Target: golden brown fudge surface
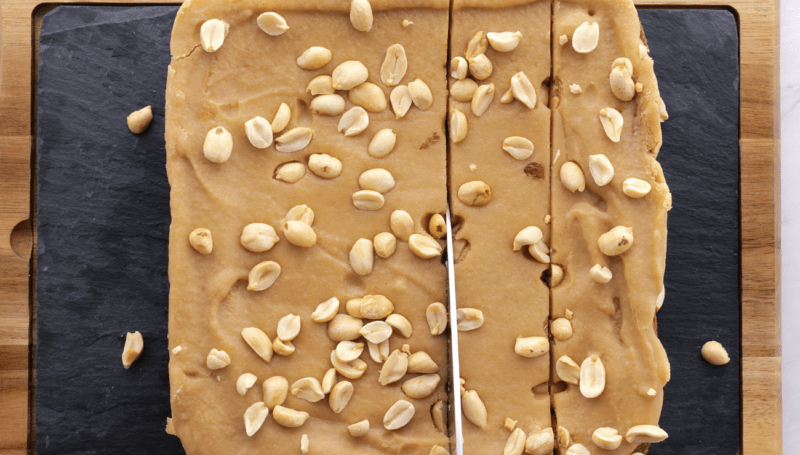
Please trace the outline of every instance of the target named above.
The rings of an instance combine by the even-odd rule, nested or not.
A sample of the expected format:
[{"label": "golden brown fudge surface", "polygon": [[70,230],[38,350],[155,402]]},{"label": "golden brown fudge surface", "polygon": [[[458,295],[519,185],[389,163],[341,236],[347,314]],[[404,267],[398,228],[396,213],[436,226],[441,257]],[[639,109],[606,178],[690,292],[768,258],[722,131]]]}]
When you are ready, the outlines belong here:
[{"label": "golden brown fudge surface", "polygon": [[[350,249],[357,240],[390,231],[389,215],[398,208],[411,214],[417,232],[423,232],[423,218],[446,210],[446,153],[444,125],[447,97],[445,73],[448,29],[448,2],[440,0],[373,0],[374,24],[368,35],[354,29],[349,20],[349,1],[292,2],[247,0],[238,2],[195,0],[182,4],[173,31],[166,106],[167,167],[171,190],[169,349],[182,348],[169,362],[173,427],[188,454],[299,454],[301,436],[307,433],[312,453],[427,454],[435,443],[447,447],[449,439],[434,426],[430,407],[447,396],[444,386],[448,372],[446,338],[431,336],[424,311],[431,302],[446,302],[446,271],[439,258],[422,259],[412,254],[407,243],[398,240],[396,252],[388,259],[376,258],[372,273],[363,277],[354,273],[348,261]],[[360,357],[369,365],[363,377],[353,380],[354,394],[344,411],[335,415],[326,398],[314,404],[289,394],[284,406],[311,414],[301,428],[279,427],[271,412],[257,434],[247,437],[243,416],[247,407],[262,400],[262,381],[278,374],[292,382],[309,376],[320,380],[331,366],[330,355],[336,344],[326,334],[326,325],[310,320],[318,303],[337,296],[344,314],[346,301],[369,294],[384,294],[413,325],[413,335],[407,340],[396,332],[390,339],[391,351],[409,343],[412,352],[425,351],[437,362],[442,380],[432,396],[419,400],[406,397],[399,386],[413,374],[385,387],[377,382],[381,366],[370,359],[366,349]],[[388,46],[402,44],[408,57],[408,71],[401,84],[420,79],[430,87],[434,103],[426,112],[414,107],[399,121],[390,108],[370,116],[369,128],[355,137],[345,137],[336,130],[340,117],[312,115],[306,86],[317,75],[328,75],[343,61],[358,60],[369,69],[369,79],[389,97],[390,90],[381,83],[380,71]],[[271,122],[282,102],[292,108],[288,129],[302,126],[315,130],[310,146],[292,154],[250,145],[243,124],[257,115]],[[239,334],[244,327],[258,327],[274,340],[278,320],[289,313],[299,315],[303,326],[293,343],[297,351],[286,357],[275,354],[269,364],[257,356]],[[385,195],[385,205],[377,211],[360,211],[351,203],[362,171],[379,167],[391,172],[397,185]],[[322,179],[307,169],[304,178],[291,185],[272,177],[280,164],[293,161],[304,163],[314,153],[326,153],[342,161],[343,171],[336,179]],[[281,221],[289,209],[302,203],[313,209],[317,245],[300,249],[283,236]],[[257,222],[271,225],[282,239],[268,252],[252,253],[241,246],[239,238],[245,225]],[[234,148],[228,162],[216,165],[203,156],[206,133],[219,125],[231,132]],[[222,48],[211,54],[200,48],[200,26],[208,19],[222,19],[231,26]],[[255,265],[268,259],[280,263],[282,274],[268,290],[247,291],[248,274]],[[416,413],[408,425],[394,432],[383,429],[383,415],[400,398],[413,403]],[[366,149],[373,135],[386,127],[398,134],[395,151],[383,158],[371,158]],[[318,70],[301,70],[294,60],[312,45],[330,48],[333,60]],[[259,13],[278,11],[291,28],[281,36],[267,36],[255,23]],[[213,253],[204,256],[192,249],[187,236],[198,227],[212,231]],[[206,358],[211,349],[225,350],[232,360],[229,366],[215,371],[206,367]],[[236,380],[243,373],[254,373],[258,382],[242,396],[237,393]],[[368,418],[371,429],[362,439],[349,436],[347,426]],[[406,28],[400,24],[405,18],[415,24]]]},{"label": "golden brown fudge surface", "polygon": [[[468,132],[464,140],[457,143],[450,142],[449,161],[450,204],[458,229],[455,235],[455,282],[458,309],[473,308],[483,311],[484,323],[479,329],[459,332],[460,370],[466,389],[476,391],[486,406],[489,421],[484,429],[463,418],[464,454],[501,454],[511,432],[504,428],[505,418],[517,420],[517,427],[528,433],[550,426],[550,401],[548,393],[549,354],[534,359],[522,357],[514,353],[516,337],[545,337],[549,311],[549,291],[541,277],[549,265],[535,261],[526,251],[512,251],[513,240],[519,231],[529,226],[539,227],[544,234],[544,242],[549,243],[549,225],[544,221],[549,209],[550,116],[547,83],[550,76],[550,28],[551,6],[550,1],[482,2],[482,8],[475,8],[475,3],[456,0],[451,19],[450,58],[463,57],[468,42],[475,32],[519,32],[523,35],[516,50],[502,53],[489,47],[485,54],[494,66],[491,76],[477,84],[495,84],[494,100],[481,116],[474,115],[469,103],[450,99],[450,109],[460,109],[467,118]],[[519,101],[501,105],[500,98],[510,87],[511,77],[523,71],[538,92],[536,107],[531,110]],[[481,180],[491,188],[491,200],[484,206],[468,206],[456,196],[462,183]],[[503,141],[509,136],[521,136],[533,142],[534,150],[530,157],[518,161],[503,149]],[[451,88],[457,79],[449,77]]]},{"label": "golden brown fudge surface", "polygon": [[[666,354],[656,335],[655,320],[657,298],[662,291],[666,249],[666,223],[671,197],[660,166],[655,160],[661,143],[660,98],[652,61],[643,45],[637,13],[631,2],[622,0],[556,0],[553,30],[553,97],[552,238],[553,262],[564,267],[564,281],[552,289],[552,320],[573,314],[570,321],[574,334],[567,340],[554,342],[552,355],[553,365],[562,356],[568,356],[579,365],[594,354],[602,361],[606,374],[605,389],[598,398],[585,398],[577,386],[561,382],[554,370],[553,402],[557,424],[569,431],[573,443],[583,444],[593,454],[632,454],[638,444],[626,442],[625,435],[635,425],[658,425],[665,383],[669,380],[670,371]],[[623,56],[632,62],[634,81],[643,85],[630,102],[620,100],[612,92],[609,80],[613,62]],[[598,237],[617,226],[632,227],[633,241],[628,251],[616,256],[607,256],[598,248]],[[572,46],[574,31],[584,22],[599,23],[599,39],[596,49],[588,53],[577,53]],[[599,118],[600,109],[611,107],[620,112],[624,120],[620,141],[615,143],[605,133]],[[590,155],[605,154],[614,168],[613,179],[606,186],[599,186],[590,173]],[[585,178],[585,190],[572,192],[564,186],[559,171],[568,160],[578,164]],[[592,441],[592,433],[601,426],[616,429],[624,439],[616,450],[603,450]],[[653,189],[644,197],[632,198],[623,193],[623,181],[635,177],[649,183]],[[596,263],[611,270],[612,278],[605,285],[591,278],[590,270]],[[569,39],[562,45],[558,42],[563,34]]]}]

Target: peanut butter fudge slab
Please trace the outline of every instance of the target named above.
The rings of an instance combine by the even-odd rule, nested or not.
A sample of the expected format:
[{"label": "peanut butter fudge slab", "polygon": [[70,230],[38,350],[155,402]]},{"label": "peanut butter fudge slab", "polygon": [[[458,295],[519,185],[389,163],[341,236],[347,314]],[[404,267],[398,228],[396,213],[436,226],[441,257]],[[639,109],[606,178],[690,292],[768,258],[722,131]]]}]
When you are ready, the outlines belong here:
[{"label": "peanut butter fudge slab", "polygon": [[553,112],[552,217],[552,260],[563,268],[563,281],[552,288],[553,400],[560,453],[630,454],[668,436],[658,426],[663,397],[663,388],[670,375],[669,361],[656,333],[655,317],[664,297],[663,279],[667,236],[666,222],[672,199],[656,156],[661,145],[660,121],[667,117],[636,11],[630,0],[555,0],[553,30],[553,63],[554,85],[551,102]]},{"label": "peanut butter fudge slab", "polygon": [[[446,405],[447,339],[431,335],[425,314],[429,303],[445,301],[446,271],[438,256],[442,246],[424,235],[409,244],[409,234],[424,234],[429,216],[446,210],[446,58],[449,4],[443,0],[371,1],[372,29],[365,33],[365,10],[356,10],[351,22],[350,1],[224,1],[198,0],[183,3],[175,23],[168,80],[166,114],[167,169],[171,188],[170,275],[170,373],[172,418],[169,430],[179,437],[188,454],[264,453],[295,454],[307,443],[309,453],[428,454],[434,445],[448,446],[443,423],[434,419]],[[412,104],[400,119],[391,108],[390,93],[399,85],[408,86],[416,81]],[[373,351],[381,364],[372,359],[363,333],[376,340],[385,335],[385,319],[388,299],[392,303],[394,318],[386,318],[394,333]],[[369,85],[332,91],[334,72],[340,89],[363,79],[363,68],[352,63],[334,71],[348,60],[362,63]],[[333,359],[346,358],[359,350],[358,343],[365,343],[356,361],[336,361],[336,385],[329,391]],[[396,247],[391,251],[392,213],[401,210],[409,215],[395,217]],[[401,78],[401,63],[396,44],[402,45],[408,69]],[[355,342],[334,353],[340,340],[355,337]],[[381,322],[353,335],[353,325]],[[338,316],[324,323],[336,310],[333,298],[339,299]],[[405,359],[408,373],[395,381]],[[370,120],[362,132],[364,114],[356,106],[361,105]],[[397,369],[380,372],[390,360]],[[290,389],[282,405],[280,390]],[[381,78],[388,49],[391,57]],[[424,378],[405,388],[406,380]],[[288,124],[280,120],[289,108]]]},{"label": "peanut butter fudge slab", "polygon": [[[460,371],[464,381],[462,392],[464,454],[502,454],[510,438],[512,446],[526,443],[529,436],[533,447],[552,451],[549,381],[549,344],[546,331],[549,312],[549,290],[542,278],[548,269],[550,152],[550,117],[547,81],[550,76],[550,1],[479,1],[455,0],[452,11],[450,49],[449,179],[451,208],[455,218],[455,281],[460,323],[459,332]],[[536,249],[536,260],[527,248]]]}]

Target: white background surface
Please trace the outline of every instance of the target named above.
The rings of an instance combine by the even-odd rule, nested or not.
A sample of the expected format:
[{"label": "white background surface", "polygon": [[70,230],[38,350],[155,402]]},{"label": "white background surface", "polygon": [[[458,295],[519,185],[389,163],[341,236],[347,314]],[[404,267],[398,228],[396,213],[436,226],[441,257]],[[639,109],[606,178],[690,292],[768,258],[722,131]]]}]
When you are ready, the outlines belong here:
[{"label": "white background surface", "polygon": [[800,214],[800,157],[797,152],[800,147],[800,0],[781,0],[781,143],[781,186],[782,202],[781,225],[782,280],[783,412],[783,432],[784,454],[791,455],[800,453],[800,372],[800,332],[794,325],[800,318],[800,306],[796,305],[800,292]]}]

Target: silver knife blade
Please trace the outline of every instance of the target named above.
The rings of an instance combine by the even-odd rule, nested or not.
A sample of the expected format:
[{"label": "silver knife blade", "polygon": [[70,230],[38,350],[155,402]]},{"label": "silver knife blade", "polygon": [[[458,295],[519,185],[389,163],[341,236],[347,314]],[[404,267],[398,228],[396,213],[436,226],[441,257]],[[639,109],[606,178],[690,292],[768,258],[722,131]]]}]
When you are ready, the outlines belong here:
[{"label": "silver knife blade", "polygon": [[458,340],[456,296],[454,272],[453,239],[449,204],[446,212],[447,242],[447,261],[449,292],[449,308],[450,324],[451,346],[451,356],[454,411],[454,426],[456,446],[456,455],[463,455],[462,413],[461,408],[460,383],[460,374]]}]

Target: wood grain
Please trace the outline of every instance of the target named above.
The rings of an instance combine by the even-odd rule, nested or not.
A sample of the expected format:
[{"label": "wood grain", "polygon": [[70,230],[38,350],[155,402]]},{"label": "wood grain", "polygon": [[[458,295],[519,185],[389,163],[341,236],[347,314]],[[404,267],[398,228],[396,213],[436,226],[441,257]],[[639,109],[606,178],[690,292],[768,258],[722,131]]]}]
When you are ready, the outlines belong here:
[{"label": "wood grain", "polygon": [[[728,7],[736,16],[740,34],[740,148],[741,233],[742,393],[743,430],[740,452],[745,455],[770,455],[782,453],[781,434],[780,257],[780,211],[779,0],[636,0],[636,4],[645,7]],[[34,287],[32,250],[35,246],[35,230],[32,169],[35,141],[33,123],[35,58],[37,27],[44,12],[54,7],[39,0],[0,0],[0,352],[0,455],[19,455],[36,452],[31,442],[33,393],[32,326]],[[154,0],[135,0],[125,4],[164,3]],[[99,2],[81,0],[82,4]]]}]

